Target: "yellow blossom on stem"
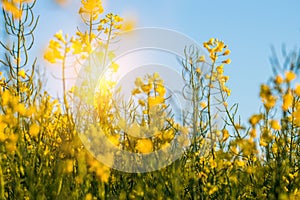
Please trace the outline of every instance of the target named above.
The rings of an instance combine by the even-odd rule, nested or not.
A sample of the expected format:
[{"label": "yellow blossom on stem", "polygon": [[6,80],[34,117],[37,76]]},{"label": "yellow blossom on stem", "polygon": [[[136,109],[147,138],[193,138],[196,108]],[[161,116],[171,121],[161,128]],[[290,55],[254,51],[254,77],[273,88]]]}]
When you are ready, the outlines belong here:
[{"label": "yellow blossom on stem", "polygon": [[277,98],[276,97],[272,95],[270,88],[267,85],[263,84],[262,86],[261,84],[260,92],[260,96],[262,100],[262,102],[263,102],[266,109],[269,110],[275,106]]},{"label": "yellow blossom on stem", "polygon": [[200,102],[201,109],[202,107],[203,109],[207,107],[207,104],[206,103],[202,101],[203,102]]},{"label": "yellow blossom on stem", "polygon": [[283,78],[279,75],[277,75],[274,80],[275,83],[278,84],[278,85],[283,83]]},{"label": "yellow blossom on stem", "polygon": [[300,96],[300,84],[296,84],[295,90],[294,90],[296,95],[299,96]]},{"label": "yellow blossom on stem", "polygon": [[150,108],[154,106],[159,105],[163,103],[164,103],[164,98],[161,96],[157,96],[155,97],[149,97],[148,99],[148,103]]},{"label": "yellow blossom on stem", "polygon": [[227,59],[227,60],[222,61],[222,63],[226,64],[230,64],[231,63],[231,59]]},{"label": "yellow blossom on stem", "polygon": [[24,69],[22,69],[18,72],[18,76],[19,76],[24,79],[26,78],[26,73]]},{"label": "yellow blossom on stem", "polygon": [[210,165],[212,168],[216,168],[217,167],[217,163],[214,159],[210,158],[209,161]]},{"label": "yellow blossom on stem", "polygon": [[119,68],[119,65],[117,63],[113,62],[112,63],[110,66],[110,68],[114,71],[112,72],[117,72]]},{"label": "yellow blossom on stem", "polygon": [[198,66],[195,71],[199,74],[201,74],[201,70]]},{"label": "yellow blossom on stem", "polygon": [[270,123],[272,129],[276,130],[280,130],[281,128],[281,126],[277,120],[271,120]]},{"label": "yellow blossom on stem", "polygon": [[216,40],[215,38],[210,38],[208,42],[206,43],[209,45],[213,45]]},{"label": "yellow blossom on stem", "polygon": [[261,138],[260,141],[259,145],[265,147],[267,146],[267,144],[264,140],[264,139]]},{"label": "yellow blossom on stem", "polygon": [[63,43],[66,43],[66,41],[63,35],[63,33],[61,29],[60,31],[55,34],[54,36],[55,38]]},{"label": "yellow blossom on stem", "polygon": [[61,48],[62,48],[60,43],[59,42],[54,40],[50,40],[48,47],[44,55],[44,59],[51,63],[54,63],[58,60],[62,60],[63,58],[63,56],[61,52]]},{"label": "yellow blossom on stem", "polygon": [[275,106],[276,104],[277,98],[276,97],[271,95],[272,96],[269,96],[265,99],[263,99],[264,105],[265,106],[267,110],[269,110]]},{"label": "yellow blossom on stem", "polygon": [[290,91],[283,96],[283,101],[282,108],[285,112],[286,111],[292,106],[293,101],[293,97]]},{"label": "yellow blossom on stem", "polygon": [[138,101],[139,105],[144,106],[145,106],[145,101],[140,99]]},{"label": "yellow blossom on stem", "polygon": [[232,52],[228,49],[226,49],[223,54],[225,56],[230,54]]},{"label": "yellow blossom on stem", "polygon": [[40,128],[38,124],[35,123],[31,125],[29,129],[29,134],[34,137],[37,137],[40,131]]},{"label": "yellow blossom on stem", "polygon": [[85,196],[85,200],[92,200],[93,199],[93,195],[90,193],[89,193]]},{"label": "yellow blossom on stem", "polygon": [[216,69],[218,73],[218,74],[222,75],[224,72],[224,65],[221,65],[216,68]]},{"label": "yellow blossom on stem", "polygon": [[66,159],[65,168],[65,172],[67,173],[71,173],[73,170],[73,160],[69,159],[67,161]]},{"label": "yellow blossom on stem", "polygon": [[157,84],[155,90],[159,95],[159,96],[164,97],[165,93],[166,95],[166,90],[163,84]]},{"label": "yellow blossom on stem", "polygon": [[174,134],[175,134],[173,129],[168,129],[170,130],[165,131],[162,136],[165,141],[169,141],[173,139],[174,138]]},{"label": "yellow blossom on stem", "polygon": [[141,86],[142,91],[145,93],[149,93],[152,88],[152,85],[150,84],[145,84]]},{"label": "yellow blossom on stem", "polygon": [[81,0],[82,5],[79,11],[80,14],[86,14],[93,15],[93,19],[96,20],[98,18],[99,14],[102,14],[104,10],[103,9],[101,0]]},{"label": "yellow blossom on stem", "polygon": [[287,71],[285,74],[285,79],[287,83],[288,81],[288,83],[292,81],[296,78],[296,74],[292,71]]},{"label": "yellow blossom on stem", "polygon": [[135,82],[134,82],[137,87],[141,87],[144,83],[142,79],[139,77],[137,78],[136,78]]},{"label": "yellow blossom on stem", "polygon": [[153,144],[151,140],[149,139],[142,139],[138,140],[136,147],[137,150],[142,153],[149,153],[153,151]]},{"label": "yellow blossom on stem", "polygon": [[203,55],[199,57],[197,61],[198,62],[205,62],[205,57]]},{"label": "yellow blossom on stem", "polygon": [[222,135],[223,135],[222,141],[226,141],[229,137],[230,135],[228,130],[227,129],[223,129],[222,131]]},{"label": "yellow blossom on stem", "polygon": [[141,93],[141,91],[137,88],[136,88],[132,90],[131,93],[133,96]]},{"label": "yellow blossom on stem", "polygon": [[249,120],[250,124],[253,126],[255,126],[262,118],[263,120],[263,115],[261,114],[256,114],[252,116]]},{"label": "yellow blossom on stem", "polygon": [[297,106],[296,111],[293,112],[294,121],[296,125],[296,126],[300,126],[300,106]]},{"label": "yellow blossom on stem", "polygon": [[14,20],[15,19],[20,19],[22,17],[23,11],[22,4],[24,3],[28,3],[32,1],[33,0],[15,0],[11,1],[7,0],[2,0],[2,8],[6,11],[12,14]]},{"label": "yellow blossom on stem", "polygon": [[255,138],[256,136],[256,129],[254,128],[252,128],[249,132],[250,137]]}]

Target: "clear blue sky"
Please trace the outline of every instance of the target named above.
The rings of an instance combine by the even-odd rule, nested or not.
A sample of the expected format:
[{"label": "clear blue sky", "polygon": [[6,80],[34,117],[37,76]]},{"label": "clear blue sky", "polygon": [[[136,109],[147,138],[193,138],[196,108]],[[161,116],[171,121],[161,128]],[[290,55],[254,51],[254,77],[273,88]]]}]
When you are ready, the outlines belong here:
[{"label": "clear blue sky", "polygon": [[[210,1],[194,0],[154,0],[150,1],[134,0],[109,0],[104,3],[106,12],[111,12],[125,16],[131,17],[132,16],[137,17],[137,27],[161,27],[176,30],[187,35],[202,44],[205,41],[212,37],[219,38],[227,43],[232,52],[231,56],[232,62],[224,71],[230,76],[229,86],[232,90],[232,94],[230,97],[230,103],[239,102],[239,112],[245,120],[253,113],[259,111],[260,101],[258,97],[259,89],[260,84],[267,81],[271,74],[271,70],[269,60],[271,53],[270,46],[274,45],[279,54],[283,43],[290,49],[300,46],[300,16],[299,12],[300,4],[299,0],[280,1],[280,0],[267,1],[251,0],[253,1],[231,0],[227,1],[221,0]],[[77,27],[80,23],[80,19],[77,13],[79,6],[79,1],[75,3],[71,3],[65,7],[60,7],[48,1],[38,0],[35,10],[40,14],[40,22],[36,32],[38,36],[36,40],[37,43],[34,51],[42,52],[48,41],[54,33],[61,29],[70,34],[74,33]],[[49,78],[48,87],[54,84],[60,84]],[[41,68],[45,63],[41,62]],[[37,55],[41,57],[42,53]]]}]

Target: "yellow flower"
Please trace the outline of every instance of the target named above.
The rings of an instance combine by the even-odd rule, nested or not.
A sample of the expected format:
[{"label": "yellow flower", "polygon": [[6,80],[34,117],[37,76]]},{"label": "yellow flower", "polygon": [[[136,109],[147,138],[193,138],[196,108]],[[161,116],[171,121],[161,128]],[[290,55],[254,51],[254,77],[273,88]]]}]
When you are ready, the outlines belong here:
[{"label": "yellow flower", "polygon": [[0,135],[0,142],[4,142],[7,138],[7,137],[1,130]]},{"label": "yellow flower", "polygon": [[141,86],[142,91],[145,93],[149,93],[152,88],[152,85],[150,84],[145,84]]},{"label": "yellow flower", "polygon": [[291,71],[287,71],[285,74],[286,81],[289,82],[293,81],[296,77],[296,74],[295,73]]},{"label": "yellow flower", "polygon": [[265,147],[268,145],[266,140],[266,136],[261,135],[260,140],[260,141],[259,145]]},{"label": "yellow flower", "polygon": [[203,55],[199,57],[197,61],[198,62],[205,62],[205,57]]},{"label": "yellow flower", "polygon": [[[220,78],[219,76],[219,80],[222,84],[226,83],[229,79],[229,76],[221,76]],[[224,72],[220,71],[220,73],[222,73]],[[218,69],[216,70],[220,70],[221,69]]]},{"label": "yellow flower", "polygon": [[133,89],[131,93],[133,96],[137,94],[140,94],[141,92],[138,88],[134,88],[136,89]]},{"label": "yellow flower", "polygon": [[13,98],[10,92],[8,91],[10,90],[5,90],[2,94],[2,104],[3,106],[7,106],[8,104],[11,100]]},{"label": "yellow flower", "polygon": [[209,45],[213,45],[216,39],[214,38],[210,38],[210,40],[206,43]]},{"label": "yellow flower", "polygon": [[40,129],[40,127],[35,123],[31,125],[29,129],[29,134],[34,137],[38,136]]},{"label": "yellow flower", "polygon": [[225,91],[228,97],[229,95],[230,97],[231,91],[228,87],[224,87],[223,89],[224,93]]},{"label": "yellow flower", "polygon": [[19,114],[24,116],[24,114],[25,116],[27,111],[25,105],[23,103],[19,103],[17,106],[17,111]]},{"label": "yellow flower", "polygon": [[[221,65],[216,68],[216,69],[218,73],[219,74],[223,74],[224,72],[224,65]],[[225,82],[226,82],[226,81],[225,80]]]},{"label": "yellow flower", "polygon": [[295,88],[295,92],[297,96],[300,96],[300,85],[298,83]]},{"label": "yellow flower", "polygon": [[223,129],[222,131],[222,135],[223,135],[222,141],[226,141],[229,137],[230,135],[227,129]]},{"label": "yellow flower", "polygon": [[215,52],[211,52],[210,55],[211,60],[214,62],[218,59],[218,57],[216,53]]},{"label": "yellow flower", "polygon": [[89,194],[85,195],[85,200],[92,200],[93,199],[93,195],[91,193],[87,193]]},{"label": "yellow flower", "polygon": [[16,148],[16,143],[9,142],[5,144],[6,150],[10,153],[14,153],[16,151],[17,147]]},{"label": "yellow flower", "polygon": [[115,22],[121,22],[125,19],[122,18],[118,15],[114,15],[113,18]]},{"label": "yellow flower", "polygon": [[73,50],[73,54],[78,54],[82,52],[82,45],[81,41],[77,38],[77,39],[72,38],[71,41],[71,47]]},{"label": "yellow flower", "polygon": [[260,96],[261,98],[265,98],[270,95],[271,95],[271,91],[268,85],[262,84],[260,88]]},{"label": "yellow flower", "polygon": [[158,96],[164,97],[165,93],[166,93],[166,89],[165,88],[162,84],[158,84],[157,86],[156,84],[156,90],[155,88],[156,92],[160,95]]},{"label": "yellow flower", "polygon": [[93,15],[93,20],[96,20],[98,18],[99,14],[102,14],[104,10],[103,9],[101,0],[81,0],[82,6],[79,11],[80,14],[88,14]]},{"label": "yellow flower", "polygon": [[120,142],[119,141],[119,135],[115,134],[116,135],[110,135],[108,138],[113,145],[118,146],[119,146]]},{"label": "yellow flower", "polygon": [[69,160],[71,159],[67,160],[66,161],[65,167],[66,173],[70,173],[73,172],[73,160]]},{"label": "yellow flower", "polygon": [[[20,19],[22,16],[22,9],[18,9],[19,5],[17,5],[15,1],[11,2],[7,0],[2,0],[2,6],[4,10],[11,13],[14,19]],[[18,2],[21,3],[23,2]]]},{"label": "yellow flower", "polygon": [[65,39],[64,39],[62,30],[61,30],[55,34],[54,37],[58,39],[57,40],[61,41],[62,43],[66,43]]},{"label": "yellow flower", "polygon": [[206,103],[202,101],[201,103],[200,101],[200,105],[203,109],[207,107],[207,104]]},{"label": "yellow flower", "polygon": [[209,161],[210,165],[212,168],[216,168],[217,167],[217,163],[214,159],[210,158]]},{"label": "yellow flower", "polygon": [[227,59],[227,60],[222,61],[222,63],[226,64],[230,64],[231,63],[231,59]]},{"label": "yellow flower", "polygon": [[293,97],[291,93],[292,92],[290,92],[286,93],[283,97],[283,103],[282,108],[285,112],[286,111],[292,106],[293,101]]},{"label": "yellow flower", "polygon": [[223,102],[224,107],[228,107],[228,103],[227,102]]},{"label": "yellow flower", "polygon": [[241,160],[237,160],[236,163],[236,165],[240,167],[244,167],[245,166],[245,162]]},{"label": "yellow flower", "polygon": [[218,52],[222,52],[224,47],[225,47],[225,46],[224,42],[220,41],[219,42],[218,40],[217,45],[213,51]]},{"label": "yellow flower", "polygon": [[175,134],[173,129],[169,129],[163,133],[163,138],[165,141],[169,141],[173,139],[174,138],[174,134]]},{"label": "yellow flower", "polygon": [[149,139],[142,139],[138,140],[136,147],[137,150],[142,153],[149,153],[153,151],[153,144],[151,140]]},{"label": "yellow flower", "polygon": [[277,100],[276,97],[275,97],[271,95],[269,96],[265,99],[263,99],[264,105],[268,110],[274,107],[276,103]]},{"label": "yellow flower", "polygon": [[293,113],[294,119],[295,117],[294,121],[297,126],[300,126],[300,105],[299,107],[297,107],[296,111]]},{"label": "yellow flower", "polygon": [[89,193],[85,196],[85,200],[92,200],[93,199],[93,195],[90,193]]},{"label": "yellow flower", "polygon": [[262,114],[256,114],[252,116],[249,120],[250,124],[253,126],[254,126],[263,118]]},{"label": "yellow flower", "polygon": [[279,85],[279,84],[283,83],[283,78],[279,75],[278,74],[275,78],[274,82]]},{"label": "yellow flower", "polygon": [[110,68],[114,71],[112,72],[117,72],[119,68],[119,65],[117,63],[113,62],[112,63],[110,66]]},{"label": "yellow flower", "polygon": [[24,79],[26,78],[26,71],[25,73],[24,69],[22,69],[18,72],[18,76],[19,76]]},{"label": "yellow flower", "polygon": [[250,137],[255,138],[256,136],[256,129],[254,128],[252,128],[249,132]]},{"label": "yellow flower", "polygon": [[227,55],[228,55],[232,52],[228,49],[226,49],[223,54],[224,56]]},{"label": "yellow flower", "polygon": [[208,43],[203,43],[203,47],[205,48],[210,52],[211,51],[210,47]]},{"label": "yellow flower", "polygon": [[63,59],[63,56],[61,52],[61,46],[59,42],[54,40],[50,40],[48,47],[44,55],[44,59],[51,63],[55,63],[57,59],[59,60]]},{"label": "yellow flower", "polygon": [[273,143],[271,149],[272,147],[272,151],[275,155],[277,153],[278,149],[278,147],[276,143]]},{"label": "yellow flower", "polygon": [[144,100],[139,99],[138,101],[139,105],[144,106],[145,106],[145,104]]},{"label": "yellow flower", "polygon": [[199,74],[201,74],[201,70],[198,66],[195,71]]},{"label": "yellow flower", "polygon": [[148,100],[149,106],[150,108],[157,105],[164,103],[164,98],[160,96],[155,96],[157,97],[149,97]]},{"label": "yellow flower", "polygon": [[144,84],[143,80],[139,77],[137,78],[136,78],[135,82],[134,82],[137,87],[141,87],[143,84],[144,86]]},{"label": "yellow flower", "polygon": [[276,130],[280,130],[281,128],[281,126],[277,120],[271,120],[270,124],[272,129]]}]

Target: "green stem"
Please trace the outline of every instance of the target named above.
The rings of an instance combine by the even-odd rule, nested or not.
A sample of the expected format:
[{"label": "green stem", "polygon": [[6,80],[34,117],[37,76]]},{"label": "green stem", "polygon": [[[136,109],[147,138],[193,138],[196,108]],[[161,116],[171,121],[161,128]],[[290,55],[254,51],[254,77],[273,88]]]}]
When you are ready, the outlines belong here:
[{"label": "green stem", "polygon": [[[207,105],[208,113],[208,117],[209,122],[210,136],[212,141],[213,139],[213,134],[212,125],[211,108],[211,91],[213,74],[214,70],[215,62],[213,62],[211,67],[210,76],[209,85],[208,94],[207,98],[208,98],[207,102],[208,101]],[[213,159],[215,159],[214,150],[213,146],[211,149],[212,153]]]},{"label": "green stem", "polygon": [[[20,59],[21,50],[20,52],[21,45],[21,38],[22,40],[21,36],[22,32],[21,25],[22,23],[21,18],[22,20],[21,16],[20,19],[18,21],[18,31],[17,38],[18,36],[17,47],[17,63],[16,70],[17,86],[17,93],[19,97],[20,86],[18,85],[20,85],[19,81],[19,77],[18,73],[19,75],[20,65]],[[22,10],[22,3],[20,3],[19,6],[19,10]]]},{"label": "green stem", "polygon": [[2,162],[2,158],[0,156],[0,199],[3,200],[5,199],[5,183],[3,175],[2,166],[1,167]]},{"label": "green stem", "polygon": [[109,44],[111,39],[112,29],[113,25],[112,27],[112,21],[109,28],[109,30],[106,44],[105,45],[105,51],[103,61],[103,69],[105,66],[106,62],[106,58],[108,54]]}]

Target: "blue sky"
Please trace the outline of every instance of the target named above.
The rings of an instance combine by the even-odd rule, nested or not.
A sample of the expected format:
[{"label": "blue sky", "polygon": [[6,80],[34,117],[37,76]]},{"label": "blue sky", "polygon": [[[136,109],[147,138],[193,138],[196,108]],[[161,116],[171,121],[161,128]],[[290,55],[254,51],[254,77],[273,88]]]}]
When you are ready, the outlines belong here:
[{"label": "blue sky", "polygon": [[[271,74],[271,69],[269,61],[271,54],[271,46],[272,44],[280,55],[282,45],[285,44],[289,50],[299,47],[300,29],[300,17],[299,12],[300,4],[300,0],[278,1],[280,0],[266,1],[260,1],[256,0],[248,1],[235,0],[227,1],[219,0],[211,1],[189,0],[185,1],[173,0],[154,0],[150,1],[134,0],[107,0],[104,4],[105,12],[112,12],[128,18],[137,18],[136,27],[159,27],[171,29],[178,31],[194,39],[201,44],[213,36],[226,42],[233,53],[230,56],[232,63],[226,67],[225,72],[231,77],[228,84],[232,91],[230,98],[230,103],[239,102],[239,113],[245,119],[255,112],[259,111],[260,101],[258,97],[259,91],[259,85],[267,81]],[[38,0],[35,10],[40,14],[40,22],[36,32],[38,36],[36,40],[35,52],[42,52],[51,36],[59,30],[72,34],[80,23],[80,19],[77,13],[80,4],[79,1],[73,2],[70,0],[68,5],[64,7],[60,7],[48,1],[44,1]],[[49,77],[48,84],[50,88],[59,83]],[[45,66],[51,71],[50,67],[41,61],[41,67]],[[41,60],[42,53],[36,53]]]}]

